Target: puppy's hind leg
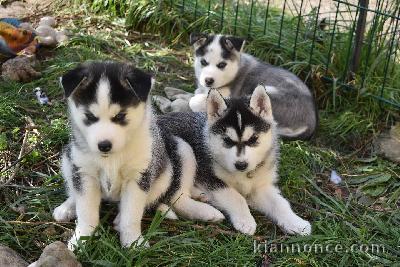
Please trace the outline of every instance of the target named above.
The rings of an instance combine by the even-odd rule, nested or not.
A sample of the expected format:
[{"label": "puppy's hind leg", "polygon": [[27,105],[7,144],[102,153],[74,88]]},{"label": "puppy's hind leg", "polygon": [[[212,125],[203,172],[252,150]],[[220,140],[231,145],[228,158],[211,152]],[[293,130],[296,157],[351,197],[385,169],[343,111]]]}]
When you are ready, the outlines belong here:
[{"label": "puppy's hind leg", "polygon": [[180,181],[181,185],[179,190],[175,194],[171,201],[172,207],[178,214],[188,219],[206,221],[212,221],[214,222],[224,220],[224,215],[219,211],[213,207],[205,203],[199,202],[190,197],[190,192],[193,191],[194,178],[196,174],[196,159],[192,149],[189,144],[182,139],[177,137],[174,137],[178,144],[178,151],[181,161],[181,166]]},{"label": "puppy's hind leg", "polygon": [[307,235],[311,234],[311,226],[309,222],[301,218],[293,212],[288,201],[282,196],[278,188],[273,185],[267,184],[260,188],[253,194],[251,198],[250,205],[261,212],[265,214],[277,223],[286,233],[293,234]]},{"label": "puppy's hind leg", "polygon": [[69,196],[62,204],[54,209],[53,214],[53,218],[58,222],[67,222],[75,218],[76,218],[76,213],[75,200],[73,196]]},{"label": "puppy's hind leg", "polygon": [[194,200],[187,195],[183,194],[172,204],[173,209],[180,215],[188,219],[194,220],[207,221],[216,222],[224,220],[225,218],[223,214],[220,211],[208,204],[204,203]]}]

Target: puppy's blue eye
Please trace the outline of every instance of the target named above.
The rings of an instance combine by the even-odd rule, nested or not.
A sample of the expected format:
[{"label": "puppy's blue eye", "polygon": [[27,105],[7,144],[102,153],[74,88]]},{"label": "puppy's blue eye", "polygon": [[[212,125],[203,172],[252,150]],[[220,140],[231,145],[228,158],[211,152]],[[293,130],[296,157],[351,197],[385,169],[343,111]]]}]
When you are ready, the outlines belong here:
[{"label": "puppy's blue eye", "polygon": [[226,67],[227,63],[225,62],[219,62],[221,63],[217,64],[217,67],[220,69],[222,69]]},{"label": "puppy's blue eye", "polygon": [[90,112],[86,112],[85,114],[87,121],[92,122],[94,122],[99,121],[97,120],[99,119]]},{"label": "puppy's blue eye", "polygon": [[200,62],[202,66],[207,66],[209,63],[204,59],[203,58]]},{"label": "puppy's blue eye", "polygon": [[116,122],[120,122],[124,121],[126,117],[126,113],[122,112],[120,112],[112,118],[112,121]]},{"label": "puppy's blue eye", "polygon": [[224,141],[224,145],[229,148],[234,146],[235,145],[237,144],[231,139],[232,138],[226,137],[222,140]]}]

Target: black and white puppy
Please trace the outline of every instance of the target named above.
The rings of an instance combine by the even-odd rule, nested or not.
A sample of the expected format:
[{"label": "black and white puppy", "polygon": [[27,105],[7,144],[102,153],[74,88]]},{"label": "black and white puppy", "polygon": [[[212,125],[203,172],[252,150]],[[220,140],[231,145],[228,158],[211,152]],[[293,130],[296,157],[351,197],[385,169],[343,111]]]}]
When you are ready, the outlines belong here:
[{"label": "black and white puppy", "polygon": [[169,208],[164,204],[171,204],[173,210],[187,218],[209,221],[216,221],[224,218],[221,212],[207,204],[190,199],[190,190],[193,185],[196,163],[191,147],[181,139],[173,136],[158,126],[153,115],[149,93],[155,80],[150,75],[128,64],[113,62],[87,62],[66,73],[61,79],[61,83],[67,97],[72,133],[71,141],[64,151],[62,157],[62,172],[65,179],[68,199],[54,210],[53,217],[58,221],[67,221],[77,217],[77,224],[75,232],[69,243],[71,250],[79,237],[91,235],[98,224],[101,199],[120,201],[119,214],[115,222],[119,233],[122,246],[129,246],[135,241],[142,242],[141,231],[141,220],[145,209],[163,203],[160,207],[165,211]]},{"label": "black and white puppy", "polygon": [[236,97],[251,95],[254,89],[259,84],[265,84],[268,93],[271,99],[272,109],[277,124],[277,133],[282,137],[286,139],[307,139],[311,137],[316,129],[317,121],[317,116],[316,109],[313,97],[308,88],[296,75],[282,68],[265,63],[250,55],[242,52],[245,41],[241,38],[231,36],[199,34],[192,34],[190,37],[190,42],[193,46],[195,51],[195,57],[194,66],[198,89],[195,91],[195,95],[190,101],[190,106],[193,111],[205,111],[207,94],[210,88],[216,89],[225,97],[231,96]]},{"label": "black and white puppy", "polygon": [[162,125],[187,142],[192,146],[197,162],[197,170],[195,184],[197,194],[203,193],[210,204],[227,214],[235,229],[243,233],[253,235],[256,229],[256,223],[249,209],[248,205],[273,219],[286,233],[306,235],[311,234],[311,227],[310,223],[296,215],[291,208],[289,203],[281,194],[276,185],[278,178],[278,150],[276,122],[273,117],[270,100],[264,85],[258,85],[250,97],[224,99],[217,90],[210,90],[207,100],[207,113],[171,113],[161,117]]}]

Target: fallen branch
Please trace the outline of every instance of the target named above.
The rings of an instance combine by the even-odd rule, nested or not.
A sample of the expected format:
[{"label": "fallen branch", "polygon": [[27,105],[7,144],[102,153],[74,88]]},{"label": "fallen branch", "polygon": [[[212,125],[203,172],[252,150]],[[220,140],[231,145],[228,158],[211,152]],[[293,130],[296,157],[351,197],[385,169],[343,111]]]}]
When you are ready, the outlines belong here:
[{"label": "fallen branch", "polygon": [[1,188],[13,181],[17,174],[18,174],[20,167],[20,162],[25,155],[26,157],[26,153],[25,153],[27,148],[28,142],[29,133],[31,129],[35,129],[35,125],[30,117],[26,117],[27,125],[24,135],[20,151],[17,159],[17,163],[15,165],[13,172],[9,178],[4,182],[0,184],[0,188]]},{"label": "fallen branch", "polygon": [[30,225],[46,225],[48,224],[53,225],[72,224],[76,224],[73,222],[59,222],[43,221],[45,222],[39,221],[35,222],[23,221],[5,221],[5,223],[12,224]]}]

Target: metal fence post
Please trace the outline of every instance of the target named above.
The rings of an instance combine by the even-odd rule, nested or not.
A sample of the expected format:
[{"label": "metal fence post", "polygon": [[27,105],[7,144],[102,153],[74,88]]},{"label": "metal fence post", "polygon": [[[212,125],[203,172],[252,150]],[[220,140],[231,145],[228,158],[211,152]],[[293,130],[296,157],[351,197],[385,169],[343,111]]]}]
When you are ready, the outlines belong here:
[{"label": "metal fence post", "polygon": [[355,40],[355,44],[354,48],[353,53],[350,70],[352,74],[356,73],[359,67],[360,59],[363,43],[364,36],[366,25],[367,11],[369,4],[369,0],[360,0],[359,3],[360,12],[359,17],[357,23]]}]

